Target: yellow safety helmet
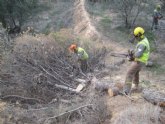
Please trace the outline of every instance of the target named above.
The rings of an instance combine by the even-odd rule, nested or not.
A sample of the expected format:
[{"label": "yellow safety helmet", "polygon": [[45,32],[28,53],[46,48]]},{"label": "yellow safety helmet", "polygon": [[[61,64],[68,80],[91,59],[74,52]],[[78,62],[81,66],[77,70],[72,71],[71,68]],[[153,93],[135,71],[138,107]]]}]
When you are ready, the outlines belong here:
[{"label": "yellow safety helmet", "polygon": [[134,30],[134,36],[137,37],[143,38],[143,35],[145,31],[142,27],[136,27]]},{"label": "yellow safety helmet", "polygon": [[161,5],[157,5],[156,8],[158,11],[161,9]]}]

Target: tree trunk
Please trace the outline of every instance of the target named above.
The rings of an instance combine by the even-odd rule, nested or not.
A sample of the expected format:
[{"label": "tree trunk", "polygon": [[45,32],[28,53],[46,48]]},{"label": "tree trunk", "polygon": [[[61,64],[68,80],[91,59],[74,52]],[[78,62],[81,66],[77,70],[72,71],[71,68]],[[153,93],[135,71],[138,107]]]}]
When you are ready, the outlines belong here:
[{"label": "tree trunk", "polygon": [[156,89],[144,89],[143,92],[143,97],[148,101],[155,105],[158,105],[162,107],[165,107],[165,93],[157,91]]},{"label": "tree trunk", "polygon": [[7,26],[5,19],[5,17],[3,15],[1,18],[0,16],[0,20],[2,23],[3,28],[6,28]]},{"label": "tree trunk", "polygon": [[110,97],[112,97],[118,95],[123,87],[123,84],[121,83],[114,83],[106,81],[96,81],[94,85],[95,85],[95,89],[99,91],[107,91]]},{"label": "tree trunk", "polygon": [[111,97],[118,95],[120,92],[119,88],[114,86],[114,87],[108,89],[108,95]]}]

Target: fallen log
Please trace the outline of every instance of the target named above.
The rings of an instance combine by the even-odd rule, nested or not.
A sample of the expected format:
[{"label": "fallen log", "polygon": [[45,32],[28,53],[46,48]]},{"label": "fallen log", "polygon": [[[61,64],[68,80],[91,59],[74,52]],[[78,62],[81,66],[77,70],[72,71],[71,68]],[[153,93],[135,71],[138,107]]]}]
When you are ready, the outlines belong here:
[{"label": "fallen log", "polygon": [[115,83],[114,86],[109,88],[108,91],[109,96],[111,97],[121,94],[121,90],[123,89],[124,84],[120,83]]},{"label": "fallen log", "polygon": [[72,88],[73,87],[63,86],[65,85],[52,84],[52,83],[48,81],[49,85],[50,83],[51,85],[61,89],[70,91],[76,93],[78,93],[83,90],[83,88],[87,85],[83,84],[79,84],[76,89]]},{"label": "fallen log", "polygon": [[165,107],[165,93],[158,91],[155,89],[144,89],[142,93],[142,95],[144,98],[145,99],[155,105],[159,105],[161,107]]},{"label": "fallen log", "polygon": [[118,95],[120,90],[119,89],[118,87],[111,87],[113,88],[109,88],[108,91],[108,95],[111,97]]},{"label": "fallen log", "polygon": [[107,91],[110,97],[116,96],[116,95],[120,94],[120,92],[122,89],[124,84],[120,83],[116,83],[109,81],[100,81],[96,79],[95,79],[93,83],[94,83],[94,88],[99,91]]},{"label": "fallen log", "polygon": [[112,87],[114,87],[114,83],[110,81],[103,81],[95,79],[97,80],[94,82],[94,88],[99,91],[105,91]]}]

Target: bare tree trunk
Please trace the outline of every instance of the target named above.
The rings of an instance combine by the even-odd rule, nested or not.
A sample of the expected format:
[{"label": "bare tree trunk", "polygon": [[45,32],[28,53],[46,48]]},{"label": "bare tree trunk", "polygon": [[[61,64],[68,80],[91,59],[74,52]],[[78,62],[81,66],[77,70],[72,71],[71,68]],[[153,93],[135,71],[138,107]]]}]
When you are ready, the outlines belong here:
[{"label": "bare tree trunk", "polygon": [[132,22],[131,26],[132,28],[135,23],[137,18],[140,13],[141,6],[140,8],[141,3],[141,1],[138,6],[138,9],[136,14]]},{"label": "bare tree trunk", "polygon": [[12,15],[11,18],[11,19],[13,23],[14,27],[16,27],[16,24],[14,19]]},{"label": "bare tree trunk", "polygon": [[155,105],[158,105],[162,107],[165,107],[165,93],[157,91],[156,89],[144,89],[143,92],[143,97],[148,101]]}]

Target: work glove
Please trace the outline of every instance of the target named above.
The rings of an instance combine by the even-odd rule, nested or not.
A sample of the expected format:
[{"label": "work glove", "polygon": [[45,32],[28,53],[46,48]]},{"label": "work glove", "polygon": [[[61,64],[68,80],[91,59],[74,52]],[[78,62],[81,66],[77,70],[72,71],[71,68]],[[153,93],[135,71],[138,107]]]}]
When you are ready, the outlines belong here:
[{"label": "work glove", "polygon": [[134,37],[130,39],[129,42],[130,43],[134,43],[135,39],[135,37]]},{"label": "work glove", "polygon": [[158,18],[161,19],[163,18],[163,15],[162,15]]},{"label": "work glove", "polygon": [[127,57],[128,61],[134,61],[135,59],[134,55],[134,51],[132,50],[128,50],[128,56]]}]

